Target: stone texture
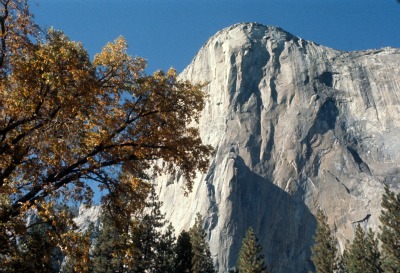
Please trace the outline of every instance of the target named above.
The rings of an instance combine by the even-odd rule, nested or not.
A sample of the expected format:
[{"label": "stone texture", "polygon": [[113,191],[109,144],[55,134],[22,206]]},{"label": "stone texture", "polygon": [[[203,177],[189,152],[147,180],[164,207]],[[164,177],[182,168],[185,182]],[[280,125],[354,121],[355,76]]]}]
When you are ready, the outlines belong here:
[{"label": "stone texture", "polygon": [[93,206],[87,207],[83,204],[79,206],[78,214],[74,219],[75,224],[77,225],[78,229],[80,232],[84,232],[88,230],[90,224],[93,223],[96,228],[99,226],[100,222],[100,217],[102,213],[102,209],[101,206]]},{"label": "stone texture", "polygon": [[184,182],[181,176],[164,176],[158,179],[158,191],[168,218],[174,224],[178,232],[192,226],[197,211],[203,215],[213,257],[220,272],[226,272],[235,265],[242,239],[248,227],[252,226],[260,240],[270,272],[307,272],[312,269],[310,248],[315,227],[315,213],[318,206],[328,214],[330,226],[335,229],[342,249],[346,239],[353,239],[354,222],[376,230],[379,224],[380,202],[384,183],[397,190],[400,167],[400,50],[391,48],[353,52],[337,51],[294,36],[279,28],[252,23],[234,25],[219,32],[208,41],[180,76],[191,81],[209,83],[205,89],[209,97],[199,125],[203,141],[215,148],[208,171],[199,174],[192,192],[186,197],[182,188]]}]

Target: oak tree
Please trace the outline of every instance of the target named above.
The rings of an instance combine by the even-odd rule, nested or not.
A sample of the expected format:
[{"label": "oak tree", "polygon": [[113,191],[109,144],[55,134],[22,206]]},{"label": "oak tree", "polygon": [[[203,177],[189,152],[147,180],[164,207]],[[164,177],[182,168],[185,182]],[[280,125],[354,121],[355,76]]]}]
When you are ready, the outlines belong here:
[{"label": "oak tree", "polygon": [[[201,90],[202,86],[178,79],[173,68],[166,73],[160,71],[150,75],[145,75],[146,60],[128,55],[126,41],[121,37],[108,44],[91,60],[82,44],[72,41],[63,32],[50,29],[42,35],[32,18],[27,0],[0,0],[0,246],[0,263],[5,264],[9,263],[11,242],[26,232],[25,218],[28,213],[35,213],[46,222],[51,224],[52,237],[58,240],[57,244],[62,251],[71,252],[77,247],[73,222],[68,212],[56,208],[73,201],[90,203],[93,196],[91,185],[96,184],[105,191],[102,201],[104,205],[114,207],[113,211],[120,211],[124,217],[128,217],[140,207],[143,193],[142,186],[145,172],[154,166],[154,173],[180,171],[186,179],[186,189],[190,191],[197,170],[203,170],[207,167],[210,148],[202,144],[198,130],[190,125],[198,121],[200,112],[203,108],[205,95]],[[162,169],[153,164],[156,160],[163,161]]]},{"label": "oak tree", "polygon": [[[0,272],[16,273],[21,272],[38,272],[49,273],[58,272],[63,258],[54,240],[47,235],[51,225],[42,221],[39,219],[35,219],[35,221],[30,222],[28,231],[15,242],[12,249],[12,256],[7,264],[0,266]],[[35,249],[35,251],[30,251],[31,249]]]}]

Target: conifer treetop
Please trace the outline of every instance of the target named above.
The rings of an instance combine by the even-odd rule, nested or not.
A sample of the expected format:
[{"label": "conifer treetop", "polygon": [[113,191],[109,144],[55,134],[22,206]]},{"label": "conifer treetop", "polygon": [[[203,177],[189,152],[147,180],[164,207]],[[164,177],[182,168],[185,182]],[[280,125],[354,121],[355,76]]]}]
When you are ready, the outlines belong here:
[{"label": "conifer treetop", "polygon": [[243,240],[238,259],[237,266],[239,273],[267,273],[267,269],[265,265],[264,258],[262,254],[262,247],[259,245],[257,236],[256,236],[252,227],[249,227]]}]

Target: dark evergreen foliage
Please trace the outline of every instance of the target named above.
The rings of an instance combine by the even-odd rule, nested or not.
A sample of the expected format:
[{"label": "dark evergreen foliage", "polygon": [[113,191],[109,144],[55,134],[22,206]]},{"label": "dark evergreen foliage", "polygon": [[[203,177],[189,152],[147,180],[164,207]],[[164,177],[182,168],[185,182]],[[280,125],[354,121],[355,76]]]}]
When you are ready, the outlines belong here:
[{"label": "dark evergreen foliage", "polygon": [[383,259],[382,266],[386,273],[400,273],[400,192],[396,195],[394,192],[390,191],[388,187],[385,187],[385,192],[382,198],[382,209],[380,219],[382,226],[380,227],[381,231],[379,238],[382,243],[382,249]]},{"label": "dark evergreen foliage", "polygon": [[121,252],[119,251],[124,245],[121,235],[120,229],[117,228],[116,223],[108,211],[104,211],[100,219],[101,225],[98,231],[98,236],[95,242],[91,257],[92,263],[92,273],[105,273],[122,272],[123,266],[123,259]]},{"label": "dark evergreen foliage", "polygon": [[175,252],[176,238],[174,234],[175,232],[172,224],[169,224],[165,232],[161,236],[158,243],[157,248],[157,254],[155,260],[155,268],[154,273],[175,273],[175,268],[174,268],[176,256]]},{"label": "dark evergreen foliage", "polygon": [[38,219],[28,227],[26,234],[15,241],[15,247],[14,245],[15,253],[14,260],[9,267],[5,268],[0,267],[0,272],[14,273],[23,272],[38,272],[49,273],[58,272],[61,264],[62,256],[61,252],[54,241],[47,235],[47,231],[51,228],[51,224],[44,222]]},{"label": "dark evergreen foliage", "polygon": [[192,259],[193,255],[192,246],[189,233],[185,231],[182,231],[178,237],[175,251],[176,255],[175,262],[175,272],[178,273],[190,273],[192,268]]},{"label": "dark evergreen foliage", "polygon": [[315,242],[312,248],[312,260],[316,269],[316,273],[331,273],[335,271],[337,267],[337,263],[336,254],[337,254],[336,241],[332,234],[330,229],[327,223],[327,218],[322,210],[318,210],[317,215],[317,228],[314,237]]},{"label": "dark evergreen foliage", "polygon": [[163,215],[160,210],[162,203],[160,203],[154,190],[152,188],[147,199],[144,212],[133,219],[129,221],[117,221],[112,217],[112,213],[104,213],[101,220],[102,224],[92,255],[94,273],[124,272],[131,273],[165,273],[174,272],[175,254],[175,240],[174,231],[171,224],[163,234],[160,229],[165,226],[166,222]]},{"label": "dark evergreen foliage", "polygon": [[355,235],[353,242],[345,251],[343,255],[343,260],[345,268],[347,273],[382,273],[383,271],[381,265],[380,257],[380,253],[378,247],[378,241],[374,238],[374,234],[372,230],[369,230],[367,235],[359,224],[358,224],[356,228]]},{"label": "dark evergreen foliage", "polygon": [[190,272],[197,273],[213,273],[215,272],[211,255],[208,244],[206,240],[206,233],[203,228],[203,220],[200,214],[197,212],[195,223],[193,227],[189,231],[190,238],[192,246],[192,251],[193,255],[192,260],[192,271]]},{"label": "dark evergreen foliage", "polygon": [[261,253],[262,249],[258,242],[258,239],[255,234],[251,226],[247,231],[245,236],[242,242],[242,246],[240,251],[238,260],[237,265],[237,269],[239,273],[266,273],[267,269],[264,262],[264,257]]},{"label": "dark evergreen foliage", "polygon": [[149,272],[158,272],[159,270],[157,263],[157,258],[160,254],[160,247],[162,235],[160,229],[166,224],[165,217],[160,210],[162,203],[158,201],[158,198],[155,191],[153,187],[146,202],[146,209],[147,211],[139,222],[138,227],[133,235],[135,243],[134,247],[135,249],[135,261],[134,272],[140,273]]}]

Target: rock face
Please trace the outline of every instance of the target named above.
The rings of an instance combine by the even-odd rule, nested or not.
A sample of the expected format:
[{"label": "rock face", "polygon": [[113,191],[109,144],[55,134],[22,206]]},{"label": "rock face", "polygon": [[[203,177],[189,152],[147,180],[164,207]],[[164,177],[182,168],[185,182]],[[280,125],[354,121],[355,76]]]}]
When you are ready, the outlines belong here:
[{"label": "rock face", "polygon": [[215,148],[208,172],[199,174],[193,190],[188,196],[184,196],[182,177],[163,176],[159,180],[159,195],[164,204],[164,210],[178,232],[191,226],[198,211],[204,216],[212,255],[220,272],[226,272],[235,265],[244,235],[248,227],[252,226],[260,240],[270,272],[298,273],[313,270],[310,248],[316,223],[314,215],[318,207],[324,210],[343,250],[346,240],[353,238],[354,224],[358,222],[377,231],[379,223],[380,201],[385,183],[397,190],[400,166],[400,50],[391,48],[353,52],[337,51],[294,36],[279,28],[252,23],[235,25],[219,32],[207,42],[180,76],[193,82],[208,82],[205,90],[209,97],[199,125],[203,141]]},{"label": "rock face", "polygon": [[86,207],[85,205],[81,205],[78,210],[78,214],[74,219],[75,224],[77,225],[78,229],[80,232],[84,232],[88,230],[90,223],[94,224],[94,227],[98,227],[100,223],[100,215],[102,214],[102,210],[101,206],[96,206]]}]

